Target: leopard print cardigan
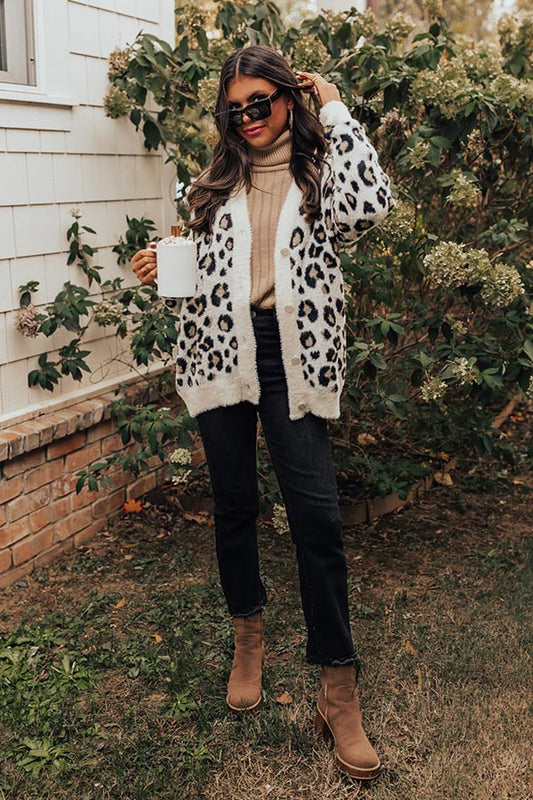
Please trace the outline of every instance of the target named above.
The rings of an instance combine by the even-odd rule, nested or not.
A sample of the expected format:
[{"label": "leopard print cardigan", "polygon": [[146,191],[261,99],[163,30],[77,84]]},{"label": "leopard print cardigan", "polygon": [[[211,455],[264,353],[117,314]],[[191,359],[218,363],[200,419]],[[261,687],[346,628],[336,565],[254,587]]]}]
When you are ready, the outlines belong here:
[{"label": "leopard print cardigan", "polygon": [[[303,194],[293,180],[280,215],[275,243],[275,291],[282,355],[288,390],[289,414],[294,421],[309,412],[324,418],[337,418],[340,413],[340,398],[345,376],[345,321],[343,281],[339,258],[339,246],[354,242],[385,217],[393,204],[388,177],[381,171],[376,153],[362,128],[341,101],[329,101],[319,113],[330,151],[322,182],[321,215],[309,226],[300,207]],[[258,405],[260,393],[250,301],[250,264],[252,232],[250,226],[245,188],[233,194],[217,212],[212,232],[196,234],[198,261],[196,295],[182,302],[177,346],[176,387],[192,416],[219,406],[228,406],[244,401]]]}]

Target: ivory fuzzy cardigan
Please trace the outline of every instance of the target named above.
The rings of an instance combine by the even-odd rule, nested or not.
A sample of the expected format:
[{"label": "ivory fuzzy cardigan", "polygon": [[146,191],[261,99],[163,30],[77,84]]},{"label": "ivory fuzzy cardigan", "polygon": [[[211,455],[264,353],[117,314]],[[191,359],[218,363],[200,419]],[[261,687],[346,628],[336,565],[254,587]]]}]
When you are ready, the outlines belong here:
[{"label": "ivory fuzzy cardigan", "polygon": [[[363,129],[341,101],[329,101],[319,112],[330,150],[323,173],[321,211],[319,218],[308,224],[300,208],[302,193],[293,179],[281,212],[274,247],[276,311],[278,319],[283,362],[287,381],[290,419],[296,420],[309,412],[324,418],[337,418],[340,413],[340,398],[345,376],[345,322],[343,280],[339,259],[339,246],[356,240],[385,217],[393,205],[389,180],[379,166],[377,155]],[[176,387],[192,416],[213,408],[247,401],[257,405],[261,396],[256,364],[255,340],[250,307],[250,263],[252,234],[247,206],[246,189],[233,193],[217,213],[212,233],[196,233],[198,260],[196,295],[182,302],[177,346]]]}]

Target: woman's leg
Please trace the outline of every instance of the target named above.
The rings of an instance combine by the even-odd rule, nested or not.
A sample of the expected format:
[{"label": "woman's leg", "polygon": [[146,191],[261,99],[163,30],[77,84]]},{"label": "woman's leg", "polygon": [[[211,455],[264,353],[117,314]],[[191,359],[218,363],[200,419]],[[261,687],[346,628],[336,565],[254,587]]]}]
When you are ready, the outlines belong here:
[{"label": "woman's leg", "polygon": [[266,601],[266,593],[259,574],[256,520],[259,513],[256,464],[257,410],[254,405],[244,402],[236,405],[216,408],[199,414],[197,419],[209,469],[214,502],[216,548],[222,587],[230,614],[235,617],[245,617],[262,609]]},{"label": "woman's leg", "polygon": [[349,625],[346,565],[343,548],[341,524],[333,462],[326,421],[309,414],[295,422],[289,419],[286,381],[283,370],[276,321],[258,317],[255,324],[258,347],[258,363],[261,385],[260,414],[264,432],[285,501],[291,532],[297,551],[302,602],[308,630],[307,659],[312,662],[321,664],[321,688],[318,696],[316,723],[317,730],[334,739],[336,761],[341,770],[358,779],[369,779],[377,776],[381,769],[379,758],[367,738],[362,725],[354,666],[359,662],[353,648]]},{"label": "woman's leg", "polygon": [[266,593],[259,574],[256,522],[259,510],[258,501],[256,455],[257,408],[249,403],[242,403],[232,406],[220,407],[197,416],[209,468],[214,501],[216,546],[221,582],[234,626],[234,656],[228,683],[226,701],[233,714],[258,709],[262,698],[262,669],[264,650],[261,610],[266,602]]},{"label": "woman's leg", "polygon": [[287,389],[281,356],[276,317],[258,314],[254,321],[258,350],[258,368],[261,385],[259,412],[265,437],[281,489],[297,554],[302,602],[308,630],[307,659],[313,663],[332,665],[339,664],[353,664],[357,662],[350,631],[347,590],[347,575],[335,474],[326,420],[307,414],[300,420],[289,419]]}]

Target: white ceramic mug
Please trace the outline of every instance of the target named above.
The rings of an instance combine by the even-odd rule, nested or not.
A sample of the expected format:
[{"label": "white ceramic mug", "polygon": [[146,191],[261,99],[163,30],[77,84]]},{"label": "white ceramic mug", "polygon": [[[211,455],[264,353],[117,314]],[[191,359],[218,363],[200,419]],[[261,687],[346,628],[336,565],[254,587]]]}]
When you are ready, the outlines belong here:
[{"label": "white ceramic mug", "polygon": [[179,237],[167,237],[157,243],[157,286],[158,294],[164,298],[186,298],[194,296],[196,289],[196,242]]}]

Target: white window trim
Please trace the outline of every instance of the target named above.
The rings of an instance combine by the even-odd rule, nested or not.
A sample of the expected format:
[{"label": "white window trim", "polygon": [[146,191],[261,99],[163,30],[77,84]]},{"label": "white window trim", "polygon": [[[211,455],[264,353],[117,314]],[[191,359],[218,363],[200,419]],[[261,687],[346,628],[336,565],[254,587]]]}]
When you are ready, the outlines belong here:
[{"label": "white window trim", "polygon": [[5,80],[6,83],[15,84],[21,83],[25,86],[31,86],[36,84],[35,70],[33,0],[0,0],[6,35],[2,42],[7,58],[6,70],[0,71],[0,80]]},{"label": "white window trim", "polygon": [[[68,107],[75,105],[72,99],[69,70],[64,68],[70,57],[69,37],[68,0],[32,0],[35,38],[36,85],[29,85],[0,82],[0,102],[6,101]],[[3,107],[6,112],[9,108]]]}]

